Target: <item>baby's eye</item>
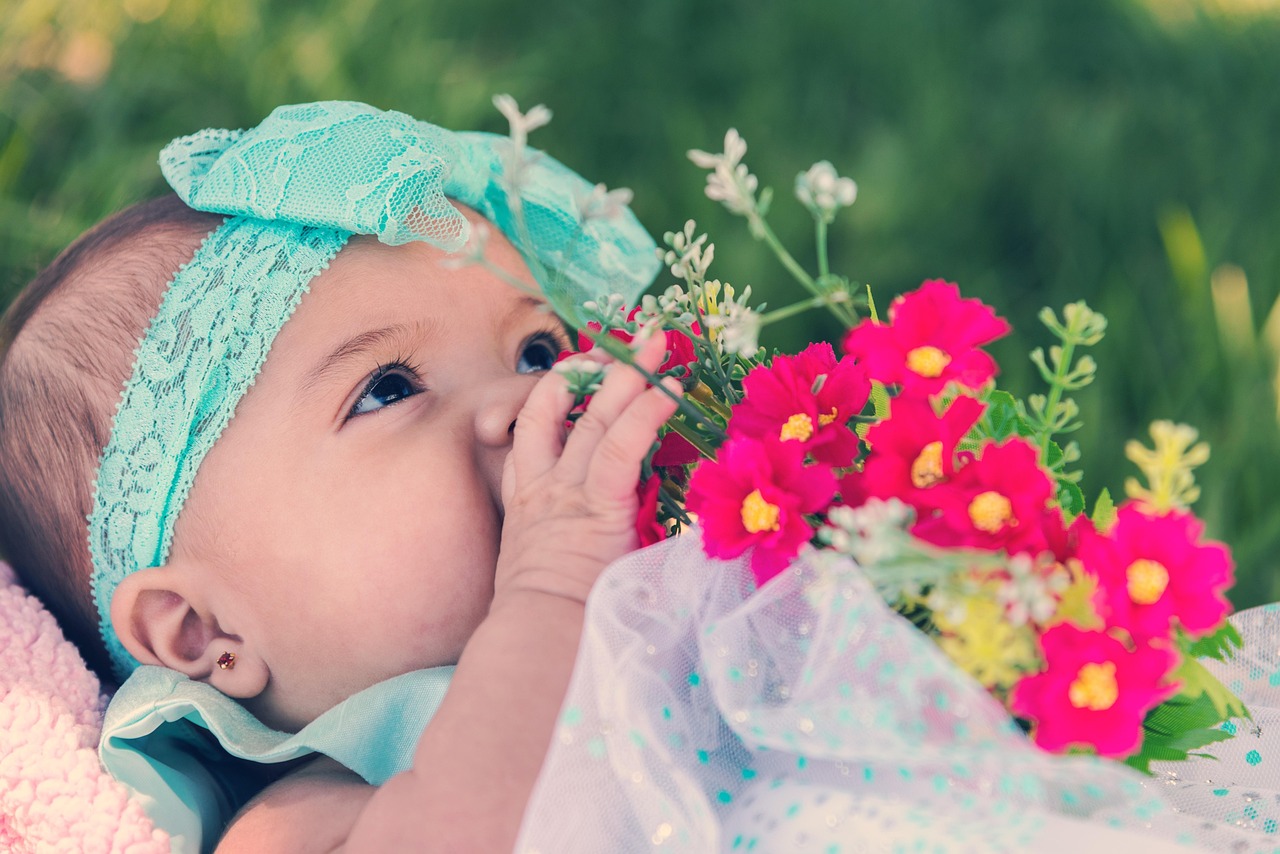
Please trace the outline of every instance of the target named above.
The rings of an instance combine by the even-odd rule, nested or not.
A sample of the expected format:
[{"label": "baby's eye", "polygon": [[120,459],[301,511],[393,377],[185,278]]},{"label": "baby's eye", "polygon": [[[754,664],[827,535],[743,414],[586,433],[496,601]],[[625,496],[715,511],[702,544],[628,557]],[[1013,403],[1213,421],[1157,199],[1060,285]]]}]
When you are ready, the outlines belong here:
[{"label": "baby's eye", "polygon": [[531,338],[524,344],[516,369],[518,373],[529,373],[544,372],[551,369],[563,348],[551,333],[541,333]]},{"label": "baby's eye", "polygon": [[407,366],[400,364],[390,364],[379,367],[369,379],[363,391],[350,411],[351,416],[359,415],[378,410],[412,396],[422,391],[414,374]]}]

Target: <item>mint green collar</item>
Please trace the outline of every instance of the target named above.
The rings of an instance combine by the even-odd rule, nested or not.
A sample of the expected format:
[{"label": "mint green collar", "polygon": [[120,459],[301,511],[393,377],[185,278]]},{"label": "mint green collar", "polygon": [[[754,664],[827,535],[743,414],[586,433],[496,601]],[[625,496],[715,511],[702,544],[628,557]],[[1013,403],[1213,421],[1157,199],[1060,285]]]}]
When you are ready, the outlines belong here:
[{"label": "mint green collar", "polygon": [[225,827],[240,809],[272,780],[271,769],[261,767],[317,754],[327,755],[376,786],[410,767],[418,739],[442,701],[455,668],[449,666],[411,672],[374,685],[340,703],[294,734],[268,729],[237,702],[208,686],[165,668],[141,665],[117,691],[107,711],[98,752],[105,769],[129,788],[158,827],[170,834],[173,854],[212,851]]}]

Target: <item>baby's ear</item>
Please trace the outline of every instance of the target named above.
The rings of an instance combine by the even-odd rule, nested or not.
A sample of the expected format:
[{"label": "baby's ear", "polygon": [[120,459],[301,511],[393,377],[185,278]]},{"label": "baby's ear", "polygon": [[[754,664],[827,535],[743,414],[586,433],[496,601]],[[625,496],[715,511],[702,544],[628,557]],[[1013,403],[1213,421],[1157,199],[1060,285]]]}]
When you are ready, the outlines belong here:
[{"label": "baby's ear", "polygon": [[141,569],[125,577],[114,591],[111,608],[112,624],[124,648],[142,663],[170,668],[198,681],[206,682],[228,696],[243,699],[256,696],[264,690],[269,674],[266,664],[249,649],[243,638],[224,630],[217,615],[201,594],[196,568],[178,560],[164,566]]}]

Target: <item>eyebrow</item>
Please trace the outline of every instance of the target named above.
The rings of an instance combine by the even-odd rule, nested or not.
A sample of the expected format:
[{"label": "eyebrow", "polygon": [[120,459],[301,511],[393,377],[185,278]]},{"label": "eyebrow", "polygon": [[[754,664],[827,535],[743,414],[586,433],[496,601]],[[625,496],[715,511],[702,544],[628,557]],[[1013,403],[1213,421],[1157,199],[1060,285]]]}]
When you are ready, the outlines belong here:
[{"label": "eyebrow", "polygon": [[504,317],[502,317],[497,326],[499,334],[505,333],[532,309],[550,316],[555,316],[549,304],[543,299],[527,294],[521,294]]},{"label": "eyebrow", "polygon": [[[350,361],[390,343],[402,343],[407,350],[407,342],[414,339],[415,333],[418,338],[432,337],[437,323],[420,321],[412,325],[395,324],[360,333],[346,340],[326,356],[309,372],[300,385],[300,391],[306,394]],[[532,309],[550,313],[548,304],[543,300],[531,295],[521,295],[513,306],[497,323],[498,334],[502,335]]]},{"label": "eyebrow", "polygon": [[[346,340],[323,359],[307,375],[299,387],[303,393],[310,391],[350,361],[375,349],[389,342],[403,342],[414,329],[401,323],[363,332]],[[426,332],[424,323],[416,326]]]}]

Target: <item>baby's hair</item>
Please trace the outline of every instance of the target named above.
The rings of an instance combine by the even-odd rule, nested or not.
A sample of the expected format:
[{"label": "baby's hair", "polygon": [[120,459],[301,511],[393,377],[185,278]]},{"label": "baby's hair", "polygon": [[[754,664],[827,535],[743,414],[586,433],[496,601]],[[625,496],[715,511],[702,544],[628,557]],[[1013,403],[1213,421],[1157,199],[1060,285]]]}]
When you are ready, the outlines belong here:
[{"label": "baby's hair", "polygon": [[132,206],[107,219],[77,239],[21,292],[0,320],[0,553],[10,562],[26,587],[43,601],[93,669],[106,678],[111,672],[99,632],[90,590],[91,559],[88,552],[86,518],[92,508],[91,489],[99,456],[109,437],[112,418],[138,342],[176,270],[190,259],[204,237],[222,222],[221,216],[192,210],[171,194]]}]

